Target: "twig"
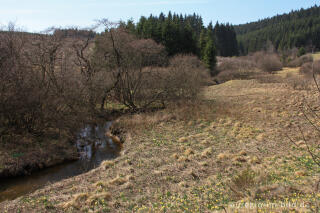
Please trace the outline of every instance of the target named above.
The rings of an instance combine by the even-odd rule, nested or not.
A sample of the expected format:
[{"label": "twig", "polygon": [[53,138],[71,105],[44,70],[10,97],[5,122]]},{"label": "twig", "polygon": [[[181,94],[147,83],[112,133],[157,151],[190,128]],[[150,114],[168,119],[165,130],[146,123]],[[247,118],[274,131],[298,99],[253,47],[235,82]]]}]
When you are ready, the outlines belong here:
[{"label": "twig", "polygon": [[308,152],[311,156],[316,164],[318,164],[319,167],[320,165],[319,156],[315,155],[311,150],[310,147],[306,141],[305,137],[302,130],[300,126],[298,126],[300,132],[303,138],[304,142],[307,147],[307,150]]}]

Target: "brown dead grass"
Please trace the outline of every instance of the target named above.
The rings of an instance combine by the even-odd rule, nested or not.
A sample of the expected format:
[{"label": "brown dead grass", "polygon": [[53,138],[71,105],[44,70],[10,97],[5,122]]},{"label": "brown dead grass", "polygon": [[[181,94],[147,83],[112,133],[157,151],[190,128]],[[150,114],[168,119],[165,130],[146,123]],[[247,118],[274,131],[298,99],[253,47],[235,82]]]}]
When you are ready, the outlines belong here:
[{"label": "brown dead grass", "polygon": [[[299,107],[304,100],[317,105],[317,97],[305,90],[294,90],[286,81],[289,76],[280,74],[278,83],[262,83],[258,80],[234,80],[218,85],[204,88],[201,102],[182,104],[178,106],[170,106],[167,110],[137,115],[130,115],[120,118],[117,125],[126,127],[131,138],[126,140],[122,156],[112,161],[103,162],[96,170],[46,187],[21,199],[0,204],[0,208],[12,212],[31,212],[35,210],[41,212],[85,211],[100,212],[106,211],[115,212],[162,212],[165,207],[168,212],[202,212],[224,211],[222,207],[233,212],[229,204],[243,201],[260,202],[279,202],[284,200],[315,203],[318,197],[312,193],[316,172],[303,162],[311,162],[303,149],[293,147],[286,138],[287,133],[298,141],[302,139],[298,132],[292,128],[297,125],[304,125],[303,115],[299,114]],[[317,140],[311,130],[304,126],[309,133],[308,135],[311,144]],[[40,202],[44,195],[51,204],[50,209]],[[81,207],[74,208],[75,203],[81,203]],[[298,212],[307,209],[295,208]]]}]

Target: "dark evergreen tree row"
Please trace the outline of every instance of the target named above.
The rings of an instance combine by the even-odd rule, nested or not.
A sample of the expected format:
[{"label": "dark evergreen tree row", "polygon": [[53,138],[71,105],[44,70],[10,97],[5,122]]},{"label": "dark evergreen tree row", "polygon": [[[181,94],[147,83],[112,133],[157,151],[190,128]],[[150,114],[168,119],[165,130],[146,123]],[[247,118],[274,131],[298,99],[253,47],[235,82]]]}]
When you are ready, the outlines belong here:
[{"label": "dark evergreen tree row", "polygon": [[[138,22],[135,25],[132,20],[127,21],[127,23],[121,23],[129,30],[137,35],[141,38],[150,38],[164,45],[169,55],[173,55],[181,53],[191,53],[197,55],[200,59],[208,58],[208,54],[218,54],[222,56],[233,56],[238,54],[236,35],[233,26],[226,24],[221,24],[217,23],[214,28],[211,22],[207,27],[205,27],[201,16],[195,14],[191,15],[173,14],[170,11],[167,16],[162,13],[158,16],[151,15],[147,18],[142,16]],[[210,46],[212,50],[208,50]]]},{"label": "dark evergreen tree row", "polygon": [[270,40],[275,48],[279,50],[290,49],[294,47],[305,47],[312,46],[320,50],[320,6],[314,6],[308,9],[302,9],[288,13],[288,14],[279,15],[269,18],[246,24],[234,26],[239,44],[239,50],[241,54],[246,54],[249,52],[254,52],[263,49]]},{"label": "dark evergreen tree row", "polygon": [[233,26],[228,24],[225,24],[227,25],[217,23],[215,26],[214,31],[215,38],[217,39],[216,44],[217,44],[218,54],[221,56],[226,56],[224,57],[238,55],[238,44],[237,42],[235,30]]}]

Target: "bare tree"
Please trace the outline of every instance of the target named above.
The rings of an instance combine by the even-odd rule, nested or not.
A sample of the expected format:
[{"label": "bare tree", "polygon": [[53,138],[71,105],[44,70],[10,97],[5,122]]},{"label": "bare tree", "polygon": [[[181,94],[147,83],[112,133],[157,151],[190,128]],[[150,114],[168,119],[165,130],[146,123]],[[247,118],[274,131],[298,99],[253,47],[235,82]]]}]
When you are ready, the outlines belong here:
[{"label": "bare tree", "polygon": [[133,110],[150,105],[153,100],[147,100],[146,96],[142,97],[143,90],[145,92],[146,79],[150,80],[150,71],[144,69],[148,66],[153,66],[163,64],[166,60],[166,54],[163,46],[157,44],[151,40],[138,39],[133,35],[129,33],[123,28],[116,26],[116,27],[105,20],[100,21],[105,26],[107,26],[105,32],[98,36],[96,42],[94,59],[96,67],[104,69],[112,83],[106,88],[104,98],[112,89],[114,96],[114,98]]},{"label": "bare tree", "polygon": [[67,36],[63,33],[55,33],[56,29],[52,28],[41,34],[31,34],[15,31],[14,27],[10,26],[8,31],[0,33],[0,89],[0,116],[1,134],[23,135],[27,133],[34,135],[42,135],[49,131],[74,131],[79,126],[97,117],[104,109],[107,102],[116,101],[120,102],[132,110],[144,109],[153,105],[165,105],[166,102],[179,100],[183,98],[195,98],[208,72],[197,58],[193,56],[178,56],[172,59],[168,65],[167,55],[164,47],[149,39],[139,39],[116,24],[110,23],[102,19],[99,24],[105,28],[105,32],[93,37],[91,31],[86,35],[86,31],[81,30],[81,36]]},{"label": "bare tree", "polygon": [[12,27],[0,34],[0,79],[1,83],[0,90],[0,123],[4,128],[1,130],[3,134],[11,134],[13,135],[29,133],[35,135],[42,135],[50,129],[68,130],[72,131],[85,120],[83,115],[88,111],[86,105],[85,88],[81,80],[81,76],[71,60],[74,57],[69,44],[72,43],[61,36],[51,33],[51,31],[41,34],[31,34],[15,31]]}]

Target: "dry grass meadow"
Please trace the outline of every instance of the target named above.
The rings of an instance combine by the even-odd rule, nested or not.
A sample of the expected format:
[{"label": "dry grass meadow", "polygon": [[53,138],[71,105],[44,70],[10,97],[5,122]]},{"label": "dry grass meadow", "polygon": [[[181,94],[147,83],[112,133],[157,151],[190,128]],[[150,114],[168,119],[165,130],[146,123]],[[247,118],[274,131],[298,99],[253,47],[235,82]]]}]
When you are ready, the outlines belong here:
[{"label": "dry grass meadow", "polygon": [[[277,73],[260,75],[258,79],[242,80],[232,80],[225,83],[204,88],[200,100],[193,103],[182,103],[157,112],[123,116],[117,120],[115,125],[126,128],[126,138],[122,155],[113,161],[106,161],[98,168],[88,173],[59,182],[12,201],[7,201],[0,204],[1,212],[260,212],[307,212],[316,211],[320,201],[320,193],[315,191],[319,169],[307,152],[302,136],[296,127],[301,126],[309,145],[314,147],[318,139],[315,131],[305,120],[302,108],[307,104],[313,109],[318,109],[318,96],[312,81],[300,75],[297,68],[285,68]],[[287,135],[298,143],[298,148],[290,142]],[[253,204],[250,208],[244,206],[249,203]],[[282,207],[284,203],[292,206]]]}]

